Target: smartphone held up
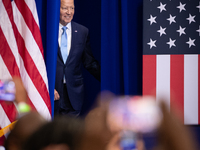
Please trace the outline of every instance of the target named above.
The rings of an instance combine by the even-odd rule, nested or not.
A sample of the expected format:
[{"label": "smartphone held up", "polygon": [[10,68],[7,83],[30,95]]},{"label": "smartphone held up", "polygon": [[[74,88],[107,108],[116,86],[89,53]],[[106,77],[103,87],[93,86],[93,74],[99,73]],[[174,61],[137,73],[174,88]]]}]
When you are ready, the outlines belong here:
[{"label": "smartphone held up", "polygon": [[138,133],[148,133],[152,132],[156,130],[160,123],[162,118],[162,114],[159,107],[158,106],[154,97],[146,96],[121,96],[123,97],[118,97],[114,99],[110,102],[109,108],[108,119],[108,124],[110,124],[111,128],[119,129],[124,130],[129,130]]},{"label": "smartphone held up", "polygon": [[15,88],[15,83],[11,80],[0,80],[0,100],[7,101],[11,101],[11,102],[15,100],[15,91],[16,93]]}]

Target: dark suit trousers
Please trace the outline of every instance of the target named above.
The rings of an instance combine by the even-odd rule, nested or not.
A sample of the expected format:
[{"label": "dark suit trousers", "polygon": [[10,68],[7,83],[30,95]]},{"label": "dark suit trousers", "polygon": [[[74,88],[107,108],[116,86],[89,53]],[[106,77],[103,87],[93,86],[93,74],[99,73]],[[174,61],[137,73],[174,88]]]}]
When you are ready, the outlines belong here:
[{"label": "dark suit trousers", "polygon": [[[54,114],[57,115],[68,115],[75,116],[79,116],[80,112],[81,111],[78,111],[74,110],[69,99],[68,93],[67,91],[67,87],[65,83],[63,86],[63,95],[60,95],[60,100],[55,101],[54,104]],[[64,101],[65,103],[65,107],[63,108],[61,103],[63,103],[60,101]]]}]

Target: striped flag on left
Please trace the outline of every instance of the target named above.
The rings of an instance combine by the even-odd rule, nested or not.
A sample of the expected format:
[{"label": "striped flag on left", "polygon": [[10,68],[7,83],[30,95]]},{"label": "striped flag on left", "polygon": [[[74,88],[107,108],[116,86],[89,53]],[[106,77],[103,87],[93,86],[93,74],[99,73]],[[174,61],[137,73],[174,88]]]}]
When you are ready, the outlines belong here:
[{"label": "striped flag on left", "polygon": [[[42,41],[40,31],[39,24],[36,7],[35,0],[13,0],[12,2],[8,0],[0,0],[0,79],[8,79],[14,76],[19,76],[21,77],[28,94],[29,101],[32,108],[37,110],[41,115],[47,119],[51,119],[51,106],[49,93],[48,88],[48,83],[46,71],[46,67],[44,61]],[[0,102],[0,129],[8,125],[13,122],[16,118],[17,112],[16,108],[14,104],[9,105],[4,102]],[[6,135],[5,135],[0,139],[4,139]],[[0,140],[0,145],[4,144]]]}]

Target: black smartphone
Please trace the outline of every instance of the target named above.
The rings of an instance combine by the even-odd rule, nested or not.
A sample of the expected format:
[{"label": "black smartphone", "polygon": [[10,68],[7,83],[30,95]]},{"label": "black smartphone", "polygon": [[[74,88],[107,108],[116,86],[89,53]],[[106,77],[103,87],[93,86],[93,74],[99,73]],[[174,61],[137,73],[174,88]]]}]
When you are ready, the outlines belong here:
[{"label": "black smartphone", "polygon": [[15,99],[15,83],[11,80],[0,80],[0,100],[7,101],[14,101]]}]

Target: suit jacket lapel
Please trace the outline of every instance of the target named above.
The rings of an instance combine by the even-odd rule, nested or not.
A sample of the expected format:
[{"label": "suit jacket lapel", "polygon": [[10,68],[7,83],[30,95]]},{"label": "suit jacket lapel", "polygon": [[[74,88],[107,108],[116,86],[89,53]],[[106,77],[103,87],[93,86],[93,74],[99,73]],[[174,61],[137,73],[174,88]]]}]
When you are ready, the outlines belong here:
[{"label": "suit jacket lapel", "polygon": [[75,44],[76,35],[75,30],[77,33],[77,30],[75,26],[74,22],[71,22],[71,35],[72,33],[71,38],[71,48],[67,59],[66,64],[70,59],[72,54],[70,53],[73,53],[74,48]]},{"label": "suit jacket lapel", "polygon": [[58,52],[58,57],[62,60],[63,64],[64,64],[61,52],[59,44],[58,45],[58,50],[57,54]]}]

